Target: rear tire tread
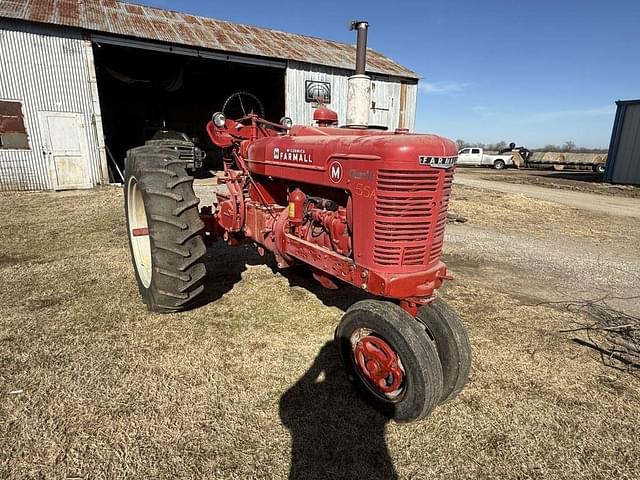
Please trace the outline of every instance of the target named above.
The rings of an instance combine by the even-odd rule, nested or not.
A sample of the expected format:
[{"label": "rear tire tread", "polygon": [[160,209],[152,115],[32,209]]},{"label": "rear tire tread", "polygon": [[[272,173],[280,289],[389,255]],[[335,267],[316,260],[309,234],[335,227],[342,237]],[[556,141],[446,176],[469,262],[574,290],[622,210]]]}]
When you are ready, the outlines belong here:
[{"label": "rear tire tread", "polygon": [[180,194],[176,194],[174,193],[161,190],[149,189],[147,189],[146,193],[150,195],[155,195],[165,197],[171,199],[172,199],[178,202],[183,201],[184,198]]},{"label": "rear tire tread", "polygon": [[176,240],[176,243],[180,245],[184,245],[187,241],[195,236],[199,235],[201,234],[203,229],[204,229],[204,224],[201,220],[199,224],[199,225],[192,229],[188,229],[192,227],[188,227],[187,231],[184,236]]},{"label": "rear tire tread", "polygon": [[176,268],[181,271],[185,271],[199,261],[206,253],[206,248],[203,244],[203,249],[202,253],[196,252],[192,252],[184,258],[189,258],[186,260]]},{"label": "rear tire tread", "polygon": [[173,218],[161,215],[151,215],[151,219],[153,220],[171,225],[177,228],[182,231],[188,229],[188,224],[180,221]]},{"label": "rear tire tread", "polygon": [[204,285],[200,285],[200,286],[193,290],[190,297],[178,303],[178,305],[183,306],[190,304],[193,298],[203,293],[205,288]]},{"label": "rear tire tread", "polygon": [[157,248],[173,253],[182,257],[187,258],[193,254],[187,249],[181,248],[175,245],[169,245],[159,241],[155,241],[154,244]]},{"label": "rear tire tread", "polygon": [[177,272],[160,268],[156,268],[155,271],[160,274],[183,281],[184,282],[189,282],[191,279],[191,275],[187,274],[184,274]]},{"label": "rear tire tread", "polygon": [[192,288],[193,288],[201,281],[205,278],[206,274],[206,272],[202,272],[201,274],[198,274],[193,277],[191,281],[183,286],[180,290],[181,292],[185,292]]},{"label": "rear tire tread", "polygon": [[173,189],[177,186],[184,183],[192,183],[195,177],[189,176],[186,177],[182,177],[175,180],[166,184],[166,188]]},{"label": "rear tire tread", "polygon": [[164,168],[145,168],[141,169],[141,173],[148,174],[157,173],[167,175],[173,178],[178,176],[174,171],[168,170]]},{"label": "rear tire tread", "polygon": [[195,206],[197,207],[200,203],[200,199],[199,198],[195,198],[195,199],[188,201],[184,201],[182,205],[179,206],[174,209],[173,213],[175,216],[179,216],[182,212],[189,208],[191,208]]},{"label": "rear tire tread", "polygon": [[179,152],[165,147],[147,145],[129,151],[126,160],[126,182],[136,181],[141,192],[146,212],[151,245],[152,271],[151,281],[148,287],[143,286],[136,269],[136,276],[140,292],[145,302],[151,310],[162,313],[177,312],[184,310],[195,304],[199,296],[203,293],[206,274],[204,259],[207,251],[201,234],[204,226],[198,211],[199,200],[193,189],[193,176],[189,175],[184,167],[189,163],[178,158]]},{"label": "rear tire tread", "polygon": [[188,293],[179,293],[171,292],[163,290],[158,290],[158,293],[167,297],[183,300],[188,299],[189,297]]}]

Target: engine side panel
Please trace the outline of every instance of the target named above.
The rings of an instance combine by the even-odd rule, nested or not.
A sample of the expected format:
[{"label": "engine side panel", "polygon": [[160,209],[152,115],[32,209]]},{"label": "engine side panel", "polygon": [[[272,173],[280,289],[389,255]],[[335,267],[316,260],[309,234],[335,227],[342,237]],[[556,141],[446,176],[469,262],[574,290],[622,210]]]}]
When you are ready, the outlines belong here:
[{"label": "engine side panel", "polygon": [[247,166],[253,174],[282,181],[290,185],[304,183],[349,192],[353,203],[353,243],[354,261],[364,267],[387,273],[416,273],[432,267],[438,262],[442,247],[447,209],[454,169],[448,162],[458,154],[454,142],[432,135],[411,135],[368,132],[364,135],[356,135],[350,130],[347,135],[334,135],[339,129],[307,128],[302,126],[301,134],[266,138],[252,142],[248,149]]}]

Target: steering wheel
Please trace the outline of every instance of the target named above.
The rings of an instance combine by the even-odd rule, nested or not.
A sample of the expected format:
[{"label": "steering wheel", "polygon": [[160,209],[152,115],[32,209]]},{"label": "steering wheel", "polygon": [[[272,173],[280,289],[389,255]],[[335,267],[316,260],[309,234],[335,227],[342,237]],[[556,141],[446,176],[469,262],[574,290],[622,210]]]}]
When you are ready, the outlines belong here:
[{"label": "steering wheel", "polygon": [[[227,98],[224,103],[222,109],[222,113],[228,118],[238,118],[245,117],[252,112],[256,114],[261,118],[265,118],[265,112],[262,102],[253,94],[248,92],[240,91],[234,93]],[[231,116],[228,111],[230,111],[235,114],[236,112],[240,114]]]}]

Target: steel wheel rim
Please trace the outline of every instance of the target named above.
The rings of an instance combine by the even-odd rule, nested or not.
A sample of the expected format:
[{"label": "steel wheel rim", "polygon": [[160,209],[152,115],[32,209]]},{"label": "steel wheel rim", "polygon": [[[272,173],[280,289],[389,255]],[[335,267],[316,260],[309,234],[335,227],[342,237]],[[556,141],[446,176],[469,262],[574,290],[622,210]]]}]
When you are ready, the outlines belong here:
[{"label": "steel wheel rim", "polygon": [[379,398],[387,402],[395,403],[401,400],[406,392],[407,380],[406,373],[399,355],[390,343],[378,333],[370,329],[360,328],[353,332],[350,339],[352,350],[352,359],[355,370],[362,382],[370,392]]},{"label": "steel wheel rim", "polygon": [[129,181],[127,189],[127,204],[129,230],[129,234],[133,255],[134,263],[139,277],[144,287],[147,288],[151,285],[152,269],[152,262],[151,249],[147,217],[141,190],[139,188],[136,179],[132,177]]}]

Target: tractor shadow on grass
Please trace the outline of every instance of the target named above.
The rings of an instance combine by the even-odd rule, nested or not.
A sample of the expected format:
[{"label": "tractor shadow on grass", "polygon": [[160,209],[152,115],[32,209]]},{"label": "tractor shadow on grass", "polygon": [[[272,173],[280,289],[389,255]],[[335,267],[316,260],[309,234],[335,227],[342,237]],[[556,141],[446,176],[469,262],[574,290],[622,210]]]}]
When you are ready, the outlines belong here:
[{"label": "tractor shadow on grass", "polygon": [[311,269],[304,265],[298,265],[284,270],[278,270],[274,268],[274,273],[277,272],[287,279],[290,285],[301,287],[312,293],[326,306],[334,306],[345,312],[352,305],[358,301],[368,299],[380,299],[368,292],[347,283],[340,283],[337,290],[328,289],[319,284],[312,276]]},{"label": "tractor shadow on grass", "polygon": [[207,270],[207,279],[205,283],[205,289],[196,307],[214,302],[233,289],[235,285],[242,280],[242,273],[246,270],[248,265],[266,265],[275,271],[276,267],[273,255],[260,256],[255,248],[251,245],[230,246],[223,241],[219,241],[208,247],[205,262]]},{"label": "tractor shadow on grass", "polygon": [[201,299],[194,308],[214,302],[233,289],[235,285],[242,280],[242,275],[248,265],[266,265],[276,274],[282,275],[289,282],[290,286],[302,287],[312,293],[327,306],[334,306],[344,311],[355,302],[365,299],[377,298],[363,290],[345,283],[341,284],[338,290],[327,289],[320,285],[312,276],[311,270],[306,265],[298,265],[285,269],[278,269],[273,255],[268,253],[264,256],[260,256],[255,247],[250,244],[231,247],[223,241],[219,241],[208,248],[205,260],[207,271],[207,279]]},{"label": "tractor shadow on grass", "polygon": [[292,439],[292,453],[289,480],[338,479],[396,479],[397,475],[385,441],[385,426],[388,419],[363,401],[354,390],[340,359],[334,342],[328,342],[322,348],[311,366],[299,380],[281,396],[279,407],[281,421],[289,429]]}]

